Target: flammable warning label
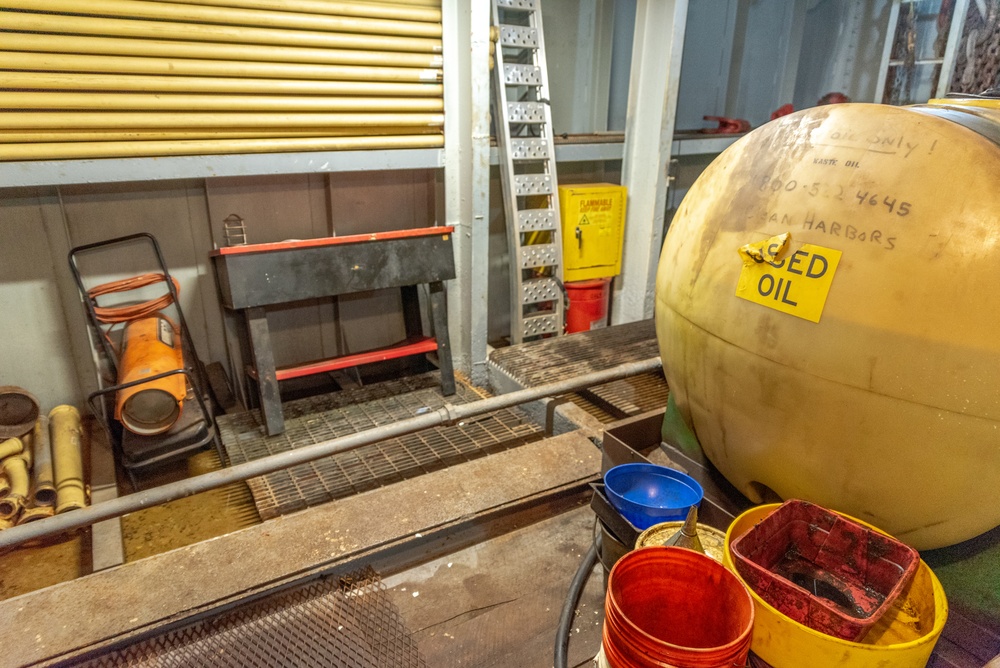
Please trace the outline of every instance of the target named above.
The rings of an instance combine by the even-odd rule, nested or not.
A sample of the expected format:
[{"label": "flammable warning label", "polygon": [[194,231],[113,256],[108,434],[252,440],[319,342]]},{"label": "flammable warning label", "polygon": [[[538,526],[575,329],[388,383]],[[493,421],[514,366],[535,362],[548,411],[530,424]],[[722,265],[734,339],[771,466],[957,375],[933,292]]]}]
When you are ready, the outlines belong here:
[{"label": "flammable warning label", "polygon": [[794,251],[790,251],[787,234],[745,246],[739,250],[743,263],[735,296],[785,313],[817,323],[819,323],[842,253],[838,250],[807,244]]}]

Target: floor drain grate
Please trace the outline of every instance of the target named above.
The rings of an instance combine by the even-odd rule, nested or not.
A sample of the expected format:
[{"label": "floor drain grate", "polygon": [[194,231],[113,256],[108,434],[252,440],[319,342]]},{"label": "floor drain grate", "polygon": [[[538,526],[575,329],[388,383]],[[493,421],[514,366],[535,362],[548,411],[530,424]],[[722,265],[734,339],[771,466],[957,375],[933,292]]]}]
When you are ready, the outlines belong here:
[{"label": "floor drain grate", "polygon": [[[608,369],[624,363],[641,361],[659,356],[659,352],[653,320],[647,320],[525,343],[493,350],[488,363],[522,387],[534,387],[547,383],[570,379],[586,373]],[[668,386],[661,371],[627,378],[591,388],[578,394],[576,402],[604,422],[609,422],[667,406]]]},{"label": "floor drain grate", "polygon": [[[519,408],[505,409],[458,423],[383,441],[351,451],[249,480],[249,485],[262,518],[266,519],[364,491],[527,443],[542,437],[542,431]],[[432,373],[287,403],[283,406],[286,420],[284,434],[271,437],[262,435],[256,412],[223,416],[219,420],[220,433],[230,461],[237,464],[391,423],[443,407],[445,403],[460,404],[482,398],[475,390],[459,382],[456,395],[448,398],[441,396],[436,374]]]}]

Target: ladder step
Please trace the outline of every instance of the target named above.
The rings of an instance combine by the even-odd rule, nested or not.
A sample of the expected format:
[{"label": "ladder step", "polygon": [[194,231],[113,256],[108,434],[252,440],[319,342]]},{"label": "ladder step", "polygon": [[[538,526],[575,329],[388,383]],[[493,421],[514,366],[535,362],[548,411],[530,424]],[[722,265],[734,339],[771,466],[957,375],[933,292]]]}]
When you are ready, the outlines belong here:
[{"label": "ladder step", "polygon": [[518,211],[518,233],[526,233],[538,231],[547,231],[556,229],[557,221],[555,211],[548,209],[531,209]]},{"label": "ladder step", "polygon": [[557,314],[547,314],[524,318],[522,330],[524,338],[554,333],[560,333],[562,329],[562,324],[561,320]]},{"label": "ladder step", "polygon": [[543,160],[549,158],[549,145],[547,140],[540,138],[529,138],[525,139],[512,139],[510,143],[510,152],[512,160]]},{"label": "ladder step", "polygon": [[518,123],[541,124],[545,123],[545,114],[546,108],[544,103],[536,102],[509,102],[507,106],[507,119],[508,123]]},{"label": "ladder step", "polygon": [[517,175],[514,177],[515,183],[515,196],[548,195],[553,193],[551,176],[547,174],[531,174],[527,175]]},{"label": "ladder step", "polygon": [[554,278],[549,277],[530,279],[522,282],[521,302],[524,305],[550,301],[558,301],[561,297],[561,292],[559,288],[559,284]]},{"label": "ladder step", "polygon": [[521,269],[529,269],[539,267],[560,265],[560,249],[557,244],[551,243],[549,244],[537,244],[522,246],[520,257]]},{"label": "ladder step", "polygon": [[504,74],[505,84],[509,86],[540,86],[542,82],[541,71],[540,67],[534,65],[514,64],[504,64],[503,68]]},{"label": "ladder step", "polygon": [[538,48],[538,34],[536,28],[523,26],[509,25],[500,25],[500,42],[501,46],[524,48]]},{"label": "ladder step", "polygon": [[496,7],[504,9],[514,9],[519,10],[532,11],[536,9],[536,0],[496,0]]}]

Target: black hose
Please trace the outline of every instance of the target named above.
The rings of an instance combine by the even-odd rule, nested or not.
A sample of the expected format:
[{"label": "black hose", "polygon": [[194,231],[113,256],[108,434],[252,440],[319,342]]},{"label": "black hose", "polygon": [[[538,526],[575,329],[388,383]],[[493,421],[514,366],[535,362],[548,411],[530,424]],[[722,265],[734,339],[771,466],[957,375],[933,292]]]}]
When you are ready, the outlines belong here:
[{"label": "black hose", "polygon": [[569,633],[575,612],[584,588],[598,560],[598,544],[594,542],[584,557],[572,581],[561,612],[556,634],[554,657],[554,668],[567,668],[568,655]]}]

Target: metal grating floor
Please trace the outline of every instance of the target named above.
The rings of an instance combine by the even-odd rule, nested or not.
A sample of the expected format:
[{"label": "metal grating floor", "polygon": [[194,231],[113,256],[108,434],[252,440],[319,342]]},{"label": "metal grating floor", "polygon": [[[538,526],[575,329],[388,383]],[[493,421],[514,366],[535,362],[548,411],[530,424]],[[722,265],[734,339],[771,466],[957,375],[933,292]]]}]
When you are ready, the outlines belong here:
[{"label": "metal grating floor", "polygon": [[327,578],[287,592],[278,593],[184,627],[142,640],[122,649],[112,651],[83,664],[87,668],[111,668],[124,666],[165,668],[199,666],[232,668],[286,666],[333,666],[340,668],[426,668],[426,664],[378,574],[370,566],[353,575],[338,579]]},{"label": "metal grating floor", "polygon": [[[645,360],[659,355],[653,319],[546,339],[496,349],[490,354],[489,365],[522,387],[531,387],[613,367],[624,363]],[[624,379],[591,388],[577,395],[577,403],[604,422],[609,422],[667,406],[668,388],[662,372],[655,372]]]},{"label": "metal grating floor", "polygon": [[[542,428],[532,422],[517,408],[502,410],[453,425],[438,427],[369,445],[356,450],[252,479],[248,483],[262,519],[267,519],[411,477],[524,444],[542,437]],[[482,398],[477,392],[460,381],[455,396],[446,398],[441,395],[437,373],[430,373],[290,402],[283,405],[287,427],[283,434],[271,437],[263,436],[256,411],[223,416],[218,420],[224,447],[232,463],[236,464],[391,423],[442,407],[445,403],[460,404]]]}]

